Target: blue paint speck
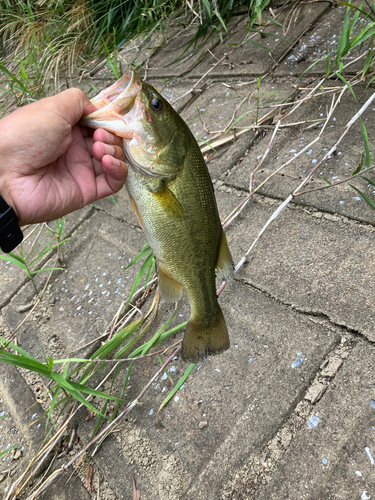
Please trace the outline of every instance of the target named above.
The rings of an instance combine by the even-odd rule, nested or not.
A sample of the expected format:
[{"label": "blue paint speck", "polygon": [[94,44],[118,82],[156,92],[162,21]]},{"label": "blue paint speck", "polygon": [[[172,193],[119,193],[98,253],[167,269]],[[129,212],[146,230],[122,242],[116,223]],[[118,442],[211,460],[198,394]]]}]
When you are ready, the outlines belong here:
[{"label": "blue paint speck", "polygon": [[309,418],[308,425],[309,428],[313,428],[317,427],[317,426],[320,421],[320,420],[317,416],[313,415]]},{"label": "blue paint speck", "polygon": [[298,359],[294,362],[291,364],[291,368],[293,369],[300,365],[303,361],[303,358],[300,358]]}]

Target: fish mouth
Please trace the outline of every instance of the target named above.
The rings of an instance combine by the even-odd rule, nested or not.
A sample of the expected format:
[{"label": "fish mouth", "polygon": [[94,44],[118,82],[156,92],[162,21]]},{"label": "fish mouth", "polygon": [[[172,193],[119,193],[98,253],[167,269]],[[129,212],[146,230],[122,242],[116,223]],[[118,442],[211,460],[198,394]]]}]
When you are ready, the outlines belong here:
[{"label": "fish mouth", "polygon": [[126,73],[116,82],[108,88],[103,90],[90,101],[99,109],[85,116],[80,120],[80,124],[86,126],[93,128],[103,128],[125,139],[131,139],[133,135],[130,125],[130,121],[134,118],[134,104],[137,97],[140,93],[142,89],[142,82],[134,71],[131,71]]},{"label": "fish mouth", "polygon": [[[128,71],[120,79],[108,88],[103,90],[96,96],[91,101],[98,109],[82,118],[79,124],[93,128],[102,128],[124,139],[123,148],[128,164],[137,172],[150,177],[171,178],[175,173],[164,174],[158,171],[157,159],[167,151],[172,141],[173,136],[163,144],[159,144],[159,152],[148,148],[148,141],[142,132],[142,121],[147,120],[147,112],[141,98],[143,83],[134,71]],[[138,156],[145,160],[146,165],[141,165],[137,160]]]}]

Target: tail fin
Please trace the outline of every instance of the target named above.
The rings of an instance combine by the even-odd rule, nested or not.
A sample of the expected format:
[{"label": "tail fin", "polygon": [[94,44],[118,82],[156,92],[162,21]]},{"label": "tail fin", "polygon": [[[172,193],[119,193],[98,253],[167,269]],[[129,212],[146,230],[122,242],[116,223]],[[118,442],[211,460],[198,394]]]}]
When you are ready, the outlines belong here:
[{"label": "tail fin", "polygon": [[196,362],[210,355],[218,354],[228,349],[230,345],[228,333],[223,314],[218,304],[218,308],[213,318],[210,322],[203,321],[199,321],[192,319],[188,323],[182,346],[181,356],[184,361]]}]

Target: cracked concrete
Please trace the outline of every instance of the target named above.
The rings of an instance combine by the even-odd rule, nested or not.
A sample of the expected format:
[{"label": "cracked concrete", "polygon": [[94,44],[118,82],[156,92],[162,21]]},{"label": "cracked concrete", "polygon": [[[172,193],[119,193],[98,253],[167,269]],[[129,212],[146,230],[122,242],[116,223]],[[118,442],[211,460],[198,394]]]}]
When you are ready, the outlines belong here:
[{"label": "cracked concrete", "polygon": [[[41,496],[45,498],[131,500],[133,475],[144,500],[203,500],[327,499],[372,498],[375,494],[375,404],[374,387],[375,211],[345,183],[336,187],[296,197],[262,235],[245,263],[220,297],[232,344],[227,352],[198,364],[174,398],[158,413],[158,407],[188,367],[178,357],[155,382],[132,412],[102,444],[89,461],[87,454],[68,484],[64,475]],[[155,51],[147,49],[140,57],[141,71],[172,102],[184,95],[175,105],[201,144],[240,116],[234,137],[204,153],[214,184],[220,215],[223,221],[249,192],[250,176],[268,146],[277,118],[284,118],[271,149],[254,178],[254,188],[320,133],[319,120],[325,117],[333,96],[328,90],[342,83],[330,80],[324,92],[287,117],[288,110],[315,84],[311,76],[326,73],[319,63],[305,77],[297,78],[338,34],[345,6],[333,8],[330,2],[305,3],[288,10],[279,5],[272,13],[290,27],[286,35],[275,23],[263,27],[270,34],[257,42],[271,44],[272,57],[247,42],[216,66],[216,61],[243,39],[246,20],[240,14],[232,19],[226,40],[213,39],[173,65],[183,45],[176,50],[176,33],[165,34],[166,46]],[[73,237],[64,245],[67,270],[56,272],[42,302],[14,337],[20,346],[42,361],[44,354],[63,359],[70,354],[89,357],[100,344],[101,337],[123,300],[127,298],[139,265],[124,270],[127,263],[137,255],[145,240],[124,190],[111,199],[105,199],[67,218],[65,232]],[[44,377],[5,365],[0,367],[0,448],[19,446],[0,461],[0,492],[6,492],[37,451],[44,438],[43,412],[50,407]],[[235,262],[239,261],[279,205],[341,135],[348,120],[374,91],[361,83],[354,87],[357,101],[347,91],[321,140],[262,187],[225,231]],[[34,300],[34,291],[19,270],[0,260],[0,333],[8,336],[27,315]],[[335,154],[324,164],[306,189],[325,185],[322,176],[332,182],[351,174],[359,163],[364,146],[358,122]],[[129,381],[125,361],[112,388],[118,396],[126,379],[125,399],[132,401],[160,367],[159,361],[153,357],[135,364]],[[82,410],[64,433],[59,452],[67,446],[74,427],[78,432],[69,459],[89,441],[98,419]],[[149,340],[172,313],[175,306],[161,302],[157,318],[144,340]],[[111,79],[105,64],[81,85],[86,91]],[[372,148],[374,131],[372,105],[363,116]],[[280,115],[251,130],[251,125],[271,110],[283,109]],[[189,308],[184,297],[171,327],[186,319]],[[136,52],[132,45],[119,51],[123,62],[131,66]],[[371,197],[374,187],[358,178],[352,183]],[[273,73],[263,78],[258,91],[257,78],[272,69]],[[166,342],[172,344],[181,338],[180,332]],[[97,409],[104,406],[97,397],[92,400]],[[211,69],[192,93],[188,91]],[[37,286],[42,286],[43,276],[37,275]],[[346,59],[357,56],[362,47]]]}]

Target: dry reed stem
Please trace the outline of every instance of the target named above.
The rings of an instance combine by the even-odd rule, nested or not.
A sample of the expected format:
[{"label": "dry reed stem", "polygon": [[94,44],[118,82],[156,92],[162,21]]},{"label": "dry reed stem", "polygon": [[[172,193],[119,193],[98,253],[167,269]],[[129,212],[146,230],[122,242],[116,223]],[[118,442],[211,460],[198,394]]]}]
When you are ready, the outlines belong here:
[{"label": "dry reed stem", "polygon": [[[11,494],[14,490],[17,494],[21,493],[28,483],[35,475],[61,437],[61,433],[66,429],[66,427],[79,410],[84,406],[81,403],[74,412],[69,416],[74,406],[70,406],[61,426],[52,438],[32,460],[27,468],[17,481],[14,482],[7,496],[7,500],[14,498]],[[27,500],[32,500],[50,484],[50,480],[56,479],[60,473],[56,476],[53,475],[44,482]],[[115,364],[108,373],[95,388],[96,391],[104,384],[123,360],[114,360]],[[23,484],[20,489],[16,489],[31,467],[38,460],[38,465]],[[183,341],[180,341],[175,344],[164,349],[156,353],[152,353],[152,355],[158,354],[161,352],[166,352]],[[153,303],[146,317],[151,313],[158,301],[157,295],[155,296]],[[154,316],[144,329],[145,330],[149,327],[155,316]],[[129,358],[129,360],[141,359],[143,357],[138,357],[136,358]],[[86,398],[86,402],[90,400],[92,396],[90,395]],[[155,279],[149,282],[150,285],[155,282]],[[136,399],[138,399],[145,393],[141,391],[141,395]],[[152,381],[143,389],[147,389]],[[179,346],[176,353],[180,350],[181,346]],[[127,408],[126,412],[130,411],[134,406],[131,409]],[[97,362],[102,360],[92,360]],[[143,289],[138,290],[143,292]]]},{"label": "dry reed stem", "polygon": [[[33,500],[60,476],[62,473],[67,471],[79,458],[85,454],[88,449],[110,430],[127,414],[135,407],[154,381],[178,353],[181,349],[181,344],[177,348],[150,380],[142,390],[136,399],[130,404],[109,424],[92,439],[87,445],[66,464],[59,469],[53,472],[41,485],[36,492],[27,498],[27,500]],[[15,498],[13,492],[25,475],[36,458],[46,451],[45,447],[33,460],[26,470],[19,479],[14,482],[5,500],[12,500]],[[80,405],[67,421],[64,427],[67,425],[82,405]],[[29,477],[20,490],[14,492],[18,494],[24,489],[30,478]],[[62,427],[59,431],[59,436],[62,431]]]},{"label": "dry reed stem", "polygon": [[[268,227],[294,198],[316,171],[324,162],[328,157],[332,155],[351,128],[356,121],[363,113],[375,98],[375,92],[366,102],[347,124],[343,133],[336,143],[332,147],[323,157],[300,184],[277,209],[268,220],[249,248],[245,255],[244,255],[236,266],[234,272],[237,272],[247,260],[248,256],[262,235]],[[340,100],[340,99],[347,87],[344,87],[342,92],[335,104],[332,101],[330,112],[326,122],[327,124]],[[317,139],[319,139],[325,127],[324,126]]]},{"label": "dry reed stem", "polygon": [[[331,105],[331,109],[326,118],[325,123],[317,138],[312,141],[295,155],[275,171],[270,174],[256,189],[252,190],[253,180],[253,173],[251,174],[250,181],[250,185],[251,187],[249,195],[234,209],[224,221],[224,229],[238,216],[246,205],[253,194],[260,190],[270,179],[276,175],[283,169],[300,156],[316,142],[320,139],[327,124],[330,116],[339,103],[340,101],[341,95],[332,109],[336,94],[335,92]],[[319,87],[315,86],[309,94],[304,100],[313,98],[314,94],[312,92]],[[290,116],[300,105],[303,101],[298,103],[296,107],[291,110],[286,116]],[[347,88],[346,86],[339,88],[342,94]],[[274,134],[267,149],[266,155],[272,143],[274,136]],[[361,82],[359,80],[352,83],[353,86]]]}]

